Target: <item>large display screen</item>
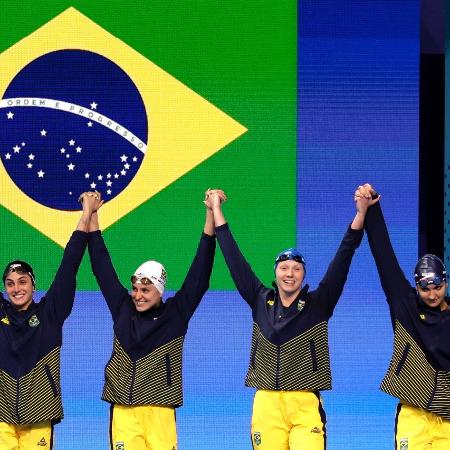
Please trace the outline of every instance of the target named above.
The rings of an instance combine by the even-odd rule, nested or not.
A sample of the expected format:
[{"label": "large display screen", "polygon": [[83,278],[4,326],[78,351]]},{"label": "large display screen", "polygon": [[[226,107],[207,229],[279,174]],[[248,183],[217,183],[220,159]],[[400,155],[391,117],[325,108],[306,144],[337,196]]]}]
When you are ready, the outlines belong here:
[{"label": "large display screen", "polygon": [[[255,272],[268,287],[273,279],[273,259],[280,250],[294,245],[307,257],[307,283],[315,289],[355,213],[353,194],[358,185],[370,181],[379,192],[395,251],[406,274],[411,275],[417,257],[419,0],[327,0],[239,1],[199,0],[106,2],[56,1],[43,5],[30,0],[2,6],[0,69],[1,210],[3,263],[18,257],[31,262],[38,276],[38,300],[56,271],[64,245],[78,217],[77,191],[101,187],[107,202],[99,215],[105,238],[121,281],[128,287],[129,276],[141,262],[152,258],[164,263],[168,272],[168,298],[181,284],[196,247],[204,221],[203,192],[209,187],[222,187],[230,197],[224,209],[237,240]],[[248,364],[252,323],[251,311],[237,293],[218,248],[210,289],[191,320],[185,343],[183,364],[184,404],[176,413],[180,450],[250,450],[250,430],[253,390],[243,386]],[[387,306],[365,237],[354,258],[347,283],[330,323],[330,348],[334,390],[322,394],[327,414],[327,450],[387,450],[393,448],[396,400],[378,391],[392,352],[392,330]],[[62,382],[65,419],[55,427],[55,450],[109,449],[109,405],[100,400],[105,366],[112,352],[112,322],[86,256],[79,273],[75,306],[63,329]],[[122,179],[117,191],[108,192],[106,165],[125,155],[131,143],[137,162]],[[53,147],[59,154],[48,155],[40,176],[25,147],[33,144],[37,160]],[[8,99],[45,97],[50,100],[40,108],[8,103]],[[44,189],[40,187],[57,163],[67,172]],[[119,124],[121,133],[104,127],[100,113]],[[88,138],[83,134],[90,120],[96,134]],[[69,178],[82,165],[84,172],[76,182]],[[92,156],[77,160],[89,147]],[[137,139],[124,140],[124,129]],[[59,64],[77,68],[60,72]],[[101,156],[106,146],[112,149],[107,158]],[[59,145],[55,135],[68,141]],[[110,88],[120,81],[120,90]]]}]

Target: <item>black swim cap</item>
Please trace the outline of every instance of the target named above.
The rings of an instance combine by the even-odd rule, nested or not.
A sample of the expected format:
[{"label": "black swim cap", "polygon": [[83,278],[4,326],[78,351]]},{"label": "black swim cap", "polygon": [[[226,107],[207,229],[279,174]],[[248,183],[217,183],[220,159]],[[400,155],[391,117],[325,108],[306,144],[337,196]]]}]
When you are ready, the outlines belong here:
[{"label": "black swim cap", "polygon": [[23,261],[19,260],[15,260],[9,263],[8,263],[4,270],[3,275],[3,283],[5,283],[6,278],[8,274],[12,272],[16,272],[20,274],[25,274],[29,275],[32,281],[33,286],[35,287],[35,276],[32,267],[27,263]]}]

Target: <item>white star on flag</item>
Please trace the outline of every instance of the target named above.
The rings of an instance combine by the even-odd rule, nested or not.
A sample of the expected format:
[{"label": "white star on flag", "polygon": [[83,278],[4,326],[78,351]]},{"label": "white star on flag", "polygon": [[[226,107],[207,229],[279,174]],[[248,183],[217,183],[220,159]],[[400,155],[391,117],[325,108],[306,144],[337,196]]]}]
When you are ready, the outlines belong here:
[{"label": "white star on flag", "polygon": [[7,119],[13,119],[14,115],[14,112],[13,114],[10,110],[7,114]]},{"label": "white star on flag", "polygon": [[125,155],[123,155],[119,158],[121,158],[121,162],[126,162],[128,157]]},{"label": "white star on flag", "polygon": [[43,178],[45,174],[45,172],[41,170],[37,172],[39,178]]},{"label": "white star on flag", "polygon": [[28,155],[29,160],[34,160],[35,159],[35,155],[31,153],[31,154]]},{"label": "white star on flag", "polygon": [[40,131],[41,136],[46,136],[47,135],[47,131],[44,129]]},{"label": "white star on flag", "polygon": [[76,166],[72,163],[71,163],[67,165],[69,171],[73,171],[75,167]]},{"label": "white star on flag", "polygon": [[20,153],[20,147],[17,145],[13,147],[14,153]]},{"label": "white star on flag", "polygon": [[90,103],[91,109],[96,110],[98,105],[96,102],[92,102],[91,105]]},{"label": "white star on flag", "polygon": [[74,146],[75,142],[72,138],[69,142],[68,140],[68,142],[70,146]]}]

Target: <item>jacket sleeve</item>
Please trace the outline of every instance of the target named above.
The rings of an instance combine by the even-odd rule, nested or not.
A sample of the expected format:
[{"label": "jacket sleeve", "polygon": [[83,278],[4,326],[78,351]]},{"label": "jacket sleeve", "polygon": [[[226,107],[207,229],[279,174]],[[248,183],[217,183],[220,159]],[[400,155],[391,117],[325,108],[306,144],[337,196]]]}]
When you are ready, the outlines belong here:
[{"label": "jacket sleeve", "polygon": [[172,300],[187,322],[191,317],[195,311],[208,288],[214,259],[216,242],[215,237],[202,233],[197,249],[197,251],[182,285],[175,295]]},{"label": "jacket sleeve", "polygon": [[343,238],[337,251],[318,287],[312,294],[315,298],[312,306],[317,309],[324,318],[326,320],[330,318],[341,295],[346,281],[353,256],[361,241],[364,234],[363,230],[354,230],[349,227]]},{"label": "jacket sleeve", "polygon": [[376,203],[367,211],[365,228],[367,233],[369,243],[378,271],[382,287],[386,295],[389,305],[393,305],[398,301],[407,297],[412,288],[400,267],[392,246],[380,204]]},{"label": "jacket sleeve", "polygon": [[110,256],[100,231],[89,232],[89,237],[88,248],[93,272],[113,318],[115,318],[124,302],[129,300],[129,294],[126,288],[120,282],[111,260]]},{"label": "jacket sleeve", "polygon": [[231,275],[238,291],[244,300],[248,303],[250,307],[254,307],[260,291],[266,289],[262,283],[254,273],[246,260],[242,254],[233,236],[227,223],[216,228],[216,233],[218,241]]},{"label": "jacket sleeve", "polygon": [[61,262],[53,281],[44,298],[45,307],[61,324],[69,315],[73,306],[76,288],[76,276],[85,251],[88,236],[86,232],[75,230],[65,248]]}]

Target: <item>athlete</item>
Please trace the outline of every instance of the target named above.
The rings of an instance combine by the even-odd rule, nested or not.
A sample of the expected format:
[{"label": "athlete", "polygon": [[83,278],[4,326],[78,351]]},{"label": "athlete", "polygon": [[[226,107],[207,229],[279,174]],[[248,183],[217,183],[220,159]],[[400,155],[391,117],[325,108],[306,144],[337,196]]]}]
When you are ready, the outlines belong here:
[{"label": "athlete", "polygon": [[7,299],[0,297],[0,450],[35,450],[52,449],[53,435],[53,425],[63,418],[60,381],[60,352],[62,341],[62,327],[73,306],[76,284],[76,275],[87,244],[89,223],[92,212],[101,206],[98,197],[93,193],[81,197],[83,205],[83,212],[80,220],[65,249],[61,263],[53,281],[45,296],[37,303],[33,298],[36,287],[36,278],[31,265],[24,261],[16,260],[6,265],[2,277]]},{"label": "athlete", "polygon": [[383,289],[387,298],[394,331],[394,350],[388,371],[383,380],[381,389],[400,400],[397,410],[395,429],[395,450],[450,450],[450,318],[449,299],[446,295],[448,276],[443,262],[435,255],[427,254],[420,258],[415,267],[414,275],[415,285],[411,286],[400,267],[392,247],[380,205],[376,200],[371,200],[376,194],[370,183],[359,187],[356,196],[377,203],[367,211],[365,226],[371,250],[375,260]]},{"label": "athlete", "polygon": [[223,214],[219,195],[211,194],[206,201],[207,206],[212,209],[216,228],[216,235],[232,277],[240,294],[252,310],[253,326],[250,360],[245,385],[258,389],[254,398],[251,431],[251,437],[254,450],[321,450],[325,448],[326,436],[326,420],[319,391],[331,389],[331,378],[329,357],[327,325],[343,289],[354,252],[361,242],[365,216],[369,203],[365,197],[355,197],[357,212],[342,241],[340,246],[325,275],[316,290],[310,292],[307,284],[303,286],[306,270],[305,258],[295,249],[287,249],[278,255],[274,263],[275,281],[272,288],[264,286],[254,273],[238,248]]},{"label": "athlete", "polygon": [[[105,382],[102,399],[110,403],[111,439],[112,448],[116,450],[176,450],[177,439],[174,409],[182,405],[182,348],[189,321],[208,287],[215,253],[214,225],[212,211],[207,208],[204,228],[197,251],[183,284],[173,297],[162,300],[166,282],[166,271],[158,261],[147,261],[140,265],[131,277],[131,293],[120,283],[99,229],[97,213],[92,215],[88,246],[93,271],[110,311],[114,324],[114,345],[112,355],[105,369]],[[207,190],[206,195],[215,194],[222,201],[226,200],[223,192]]]}]

